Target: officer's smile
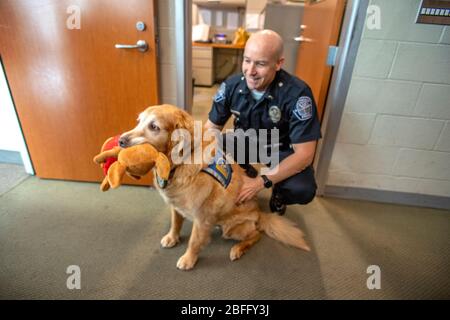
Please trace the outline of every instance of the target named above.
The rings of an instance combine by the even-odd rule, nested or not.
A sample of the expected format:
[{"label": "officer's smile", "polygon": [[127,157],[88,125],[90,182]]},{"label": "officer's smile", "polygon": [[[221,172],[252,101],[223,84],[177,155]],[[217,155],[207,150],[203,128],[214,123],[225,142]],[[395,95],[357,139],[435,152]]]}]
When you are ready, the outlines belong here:
[{"label": "officer's smile", "polygon": [[262,79],[259,76],[258,78],[246,77],[247,87],[248,85],[249,89],[259,89],[258,86],[261,82]]},{"label": "officer's smile", "polygon": [[255,83],[259,82],[260,78],[247,78],[247,81],[250,81],[251,83]]}]

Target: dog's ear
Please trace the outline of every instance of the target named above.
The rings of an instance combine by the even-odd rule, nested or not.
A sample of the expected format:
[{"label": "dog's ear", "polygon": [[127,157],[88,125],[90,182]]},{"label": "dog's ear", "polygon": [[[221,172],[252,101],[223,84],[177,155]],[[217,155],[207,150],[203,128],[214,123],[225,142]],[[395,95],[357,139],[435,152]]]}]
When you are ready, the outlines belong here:
[{"label": "dog's ear", "polygon": [[194,131],[194,124],[193,119],[190,115],[183,111],[179,110],[179,111],[176,118],[175,128],[178,129],[184,129],[188,130],[191,135],[191,137],[193,137]]},{"label": "dog's ear", "polygon": [[155,166],[157,174],[161,179],[167,181],[169,178],[171,167],[170,161],[169,160],[163,153],[159,153],[155,163]]},{"label": "dog's ear", "polygon": [[[174,114],[174,131],[181,129],[184,131],[179,135],[179,140],[170,140],[167,147],[168,153],[165,154],[169,157],[172,157],[173,148],[178,145],[182,147],[177,155],[182,158],[184,155],[181,150],[186,151],[184,146],[187,142],[190,147],[189,148],[192,153],[194,146],[194,121],[192,117],[184,111],[180,110],[176,110]],[[188,136],[185,135],[188,134]]]},{"label": "dog's ear", "polygon": [[126,171],[126,167],[118,162],[119,161],[117,161],[112,164],[108,170],[108,174],[107,175],[110,186],[114,189],[120,186],[121,184],[122,179]]}]

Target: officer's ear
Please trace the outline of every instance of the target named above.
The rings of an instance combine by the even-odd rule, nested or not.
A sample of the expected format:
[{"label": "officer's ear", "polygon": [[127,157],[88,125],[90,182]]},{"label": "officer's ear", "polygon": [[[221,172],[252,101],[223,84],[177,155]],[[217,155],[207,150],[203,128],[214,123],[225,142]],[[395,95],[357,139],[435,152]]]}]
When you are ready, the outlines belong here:
[{"label": "officer's ear", "polygon": [[279,71],[282,67],[284,63],[285,59],[283,55],[278,61],[276,64],[276,71]]}]

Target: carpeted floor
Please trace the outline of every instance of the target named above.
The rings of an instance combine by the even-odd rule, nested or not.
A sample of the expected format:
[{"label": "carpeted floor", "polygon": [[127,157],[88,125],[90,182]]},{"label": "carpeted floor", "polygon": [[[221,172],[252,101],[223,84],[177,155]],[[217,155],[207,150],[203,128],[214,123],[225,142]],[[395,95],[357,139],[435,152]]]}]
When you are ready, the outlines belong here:
[{"label": "carpeted floor", "polygon": [[0,195],[8,191],[13,188],[28,177],[28,175],[25,171],[23,165],[14,164],[8,163],[0,163]]},{"label": "carpeted floor", "polygon": [[[162,249],[159,244],[161,237],[168,231],[170,218],[169,210],[156,191],[148,188],[126,186],[104,193],[100,192],[97,184],[44,180],[34,177],[27,177],[20,166],[0,165],[0,299],[280,299],[450,299],[450,211],[325,198],[317,198],[307,206],[289,206],[286,215],[303,229],[313,250],[309,253],[284,246],[266,236],[238,261],[231,262],[228,257],[233,241],[221,239],[219,230],[215,230],[211,243],[204,249],[194,270],[185,272],[176,269],[177,259],[184,253],[192,224],[186,222],[182,232],[182,243],[173,249]],[[211,88],[195,88],[193,114],[196,119],[205,121],[211,104],[211,97],[217,89],[217,85]],[[74,265],[80,268],[81,289],[68,290],[67,283],[73,273],[66,273],[68,267]],[[366,283],[373,274],[366,271],[373,265],[380,267],[380,289],[369,290]],[[269,195],[267,191],[260,196],[261,206],[267,211]]]},{"label": "carpeted floor", "polygon": [[[159,240],[168,231],[170,212],[154,189],[126,186],[105,193],[99,192],[98,184],[44,180],[31,176],[0,196],[0,298],[7,299],[339,299],[421,299],[450,298],[450,283],[448,275],[450,263],[450,212],[446,211],[345,200],[317,198],[308,206],[289,206],[286,216],[300,225],[313,249],[310,253],[287,247],[265,236],[240,260],[232,262],[227,258],[233,241],[221,239],[219,230],[215,231],[210,245],[205,248],[194,271],[184,272],[176,269],[176,260],[184,253],[191,226],[188,222],[182,230],[182,243],[173,249],[160,248]],[[81,290],[69,290],[65,284],[70,275],[65,272],[70,265],[79,266],[81,271]],[[371,265],[379,265],[381,273],[381,290],[368,290],[366,283],[369,276],[366,269]],[[261,198],[261,205],[267,210],[268,194],[264,193]]]}]

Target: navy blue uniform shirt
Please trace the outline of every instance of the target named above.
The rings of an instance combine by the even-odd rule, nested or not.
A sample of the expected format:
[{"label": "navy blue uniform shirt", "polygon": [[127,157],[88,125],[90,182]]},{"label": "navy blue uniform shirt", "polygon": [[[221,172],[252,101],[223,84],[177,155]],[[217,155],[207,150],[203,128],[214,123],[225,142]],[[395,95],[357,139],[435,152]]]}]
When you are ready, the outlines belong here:
[{"label": "navy blue uniform shirt", "polygon": [[281,69],[276,74],[275,78],[266,90],[262,98],[256,101],[253,97],[242,73],[231,77],[223,82],[215,96],[212,108],[209,114],[209,120],[217,125],[223,126],[233,114],[235,118],[235,129],[268,129],[279,128],[280,149],[287,149],[292,144],[302,143],[321,139],[320,126],[316,106],[311,90],[305,82]]}]

